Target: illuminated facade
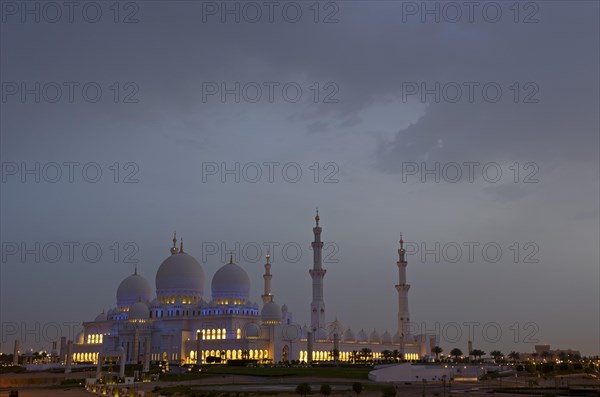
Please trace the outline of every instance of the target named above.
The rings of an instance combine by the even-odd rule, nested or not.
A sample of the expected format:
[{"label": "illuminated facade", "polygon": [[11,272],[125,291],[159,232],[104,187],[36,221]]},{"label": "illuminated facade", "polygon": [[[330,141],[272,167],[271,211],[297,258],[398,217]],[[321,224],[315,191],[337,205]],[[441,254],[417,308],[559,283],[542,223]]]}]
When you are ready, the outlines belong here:
[{"label": "illuminated facade", "polygon": [[312,281],[311,321],[310,328],[296,326],[287,305],[278,306],[271,290],[272,279],[270,257],[266,256],[262,308],[250,299],[250,280],[245,270],[233,262],[233,257],[214,274],[211,283],[211,300],[204,299],[204,270],[199,262],[183,250],[183,241],[177,249],[177,239],[174,235],[170,256],[163,261],[156,274],[155,289],[136,271],[118,285],[116,306],[107,312],[102,312],[92,321],[83,323],[83,332],[66,349],[61,342],[61,357],[70,357],[73,363],[105,361],[114,357],[127,363],[142,363],[147,368],[150,362],[167,361],[173,364],[192,364],[244,359],[272,362],[297,360],[304,361],[359,361],[367,353],[369,359],[384,359],[387,351],[400,351],[408,360],[428,355],[437,342],[435,335],[411,335],[408,331],[408,285],[406,281],[406,264],[402,238],[400,242],[398,267],[401,281],[396,286],[399,296],[398,329],[393,337],[387,330],[382,335],[374,330],[369,335],[362,329],[356,334],[349,328],[344,330],[338,321],[326,322],[324,295],[324,277],[326,272],[321,263],[323,245],[317,212],[313,244],[313,266],[309,271]]}]

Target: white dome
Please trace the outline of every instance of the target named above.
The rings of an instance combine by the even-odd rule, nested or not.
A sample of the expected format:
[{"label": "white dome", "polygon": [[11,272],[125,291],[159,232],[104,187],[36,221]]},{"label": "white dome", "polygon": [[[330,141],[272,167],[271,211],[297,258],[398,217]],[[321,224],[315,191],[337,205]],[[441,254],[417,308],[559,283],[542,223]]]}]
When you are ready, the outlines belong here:
[{"label": "white dome", "polygon": [[381,337],[381,342],[385,344],[391,344],[392,342],[392,338],[388,331],[386,330]]},{"label": "white dome", "polygon": [[369,341],[369,342],[374,343],[380,343],[381,341],[381,339],[377,331],[376,330],[372,330],[374,331],[370,334]]},{"label": "white dome", "polygon": [[329,338],[330,340],[334,340],[335,338],[336,333],[339,339],[343,337],[343,328],[341,323],[336,319],[336,320],[328,325]]},{"label": "white dome", "polygon": [[202,297],[204,288],[204,272],[202,267],[194,257],[186,253],[182,252],[173,254],[164,260],[157,271],[155,280],[156,286],[156,292],[158,296],[183,294]]},{"label": "white dome", "polygon": [[397,344],[401,343],[401,338],[399,333],[397,332],[396,332],[393,338],[393,343],[395,344]]},{"label": "white dome", "polygon": [[279,305],[272,301],[265,304],[261,312],[261,318],[263,322],[268,323],[281,323],[282,316],[281,311]]},{"label": "white dome", "polygon": [[323,328],[319,328],[318,330],[314,331],[313,332],[313,336],[314,340],[328,340],[329,335],[328,335],[327,331]]},{"label": "white dome", "polygon": [[343,336],[344,341],[351,342],[355,341],[355,336],[353,331],[349,328],[348,328],[344,334],[344,338]]},{"label": "white dome", "polygon": [[153,294],[152,288],[145,278],[137,274],[137,269],[134,273],[123,280],[118,287],[117,292],[117,306],[129,306],[141,300],[144,301],[150,301]]},{"label": "white dome", "polygon": [[361,329],[358,334],[357,337],[357,341],[360,342],[367,342],[367,336],[366,332],[362,329]]},{"label": "white dome", "polygon": [[304,325],[301,329],[300,335],[301,339],[307,339],[308,329],[306,325]]},{"label": "white dome", "polygon": [[131,306],[128,317],[129,317],[129,320],[139,320],[148,319],[149,317],[149,309],[147,305],[143,302],[140,301]]},{"label": "white dome", "polygon": [[82,331],[78,333],[75,339],[75,343],[79,344],[83,344],[84,342],[84,335],[83,331]]},{"label": "white dome", "polygon": [[103,309],[102,313],[101,313],[97,316],[96,317],[94,321],[97,322],[103,322],[107,320],[107,315]]},{"label": "white dome", "polygon": [[250,290],[250,280],[245,270],[231,261],[229,263],[223,266],[217,271],[213,277],[211,285],[212,294],[212,298],[216,300],[226,298],[236,298],[245,300],[249,300]]}]

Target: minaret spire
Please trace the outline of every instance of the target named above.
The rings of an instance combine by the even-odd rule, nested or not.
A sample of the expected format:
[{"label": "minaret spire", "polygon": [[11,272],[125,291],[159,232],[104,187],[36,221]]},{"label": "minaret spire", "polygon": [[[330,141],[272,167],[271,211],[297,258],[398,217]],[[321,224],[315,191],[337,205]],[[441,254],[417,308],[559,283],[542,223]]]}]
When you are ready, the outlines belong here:
[{"label": "minaret spire", "polygon": [[179,252],[179,251],[176,246],[177,241],[176,232],[177,231],[174,231],[173,236],[172,242],[173,244],[172,248],[170,250],[171,253],[174,254]]},{"label": "minaret spire", "polygon": [[399,282],[395,287],[398,293],[398,334],[400,335],[401,353],[403,356],[404,352],[404,343],[409,332],[408,327],[410,320],[410,316],[408,306],[408,292],[410,288],[410,285],[406,283],[406,272],[407,262],[405,256],[405,250],[403,246],[404,242],[401,232],[400,237],[400,248],[398,251],[399,259],[397,262],[399,273]]},{"label": "minaret spire", "polygon": [[325,317],[325,308],[323,288],[323,280],[327,270],[322,268],[322,253],[323,243],[321,240],[321,235],[322,229],[319,225],[320,218],[317,207],[315,219],[316,225],[313,229],[314,236],[314,240],[311,244],[313,251],[313,268],[308,271],[312,279],[312,291],[311,314],[311,331],[319,333],[317,332],[326,326]]},{"label": "minaret spire", "polygon": [[270,272],[271,267],[270,260],[270,252],[268,251],[266,258],[266,262],[264,266],[265,268],[265,274],[263,275],[264,283],[264,294],[261,296],[264,304],[272,302],[274,297],[271,291],[271,282],[272,276]]},{"label": "minaret spire", "polygon": [[183,240],[181,237],[180,242],[180,246],[179,253],[184,253],[183,246]]},{"label": "minaret spire", "polygon": [[136,262],[134,269],[134,275],[137,275],[137,264]]}]

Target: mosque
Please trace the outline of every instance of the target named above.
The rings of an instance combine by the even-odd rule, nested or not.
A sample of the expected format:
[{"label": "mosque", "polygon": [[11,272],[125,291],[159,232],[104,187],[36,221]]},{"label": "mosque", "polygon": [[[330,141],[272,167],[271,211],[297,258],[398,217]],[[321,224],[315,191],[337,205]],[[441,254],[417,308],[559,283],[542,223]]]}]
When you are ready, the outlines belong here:
[{"label": "mosque", "polygon": [[380,333],[375,330],[369,333],[362,329],[356,333],[350,328],[344,329],[339,321],[327,322],[323,290],[326,271],[322,266],[322,248],[320,218],[317,210],[315,218],[313,249],[313,266],[308,272],[312,280],[312,301],[310,305],[310,327],[296,325],[287,305],[277,303],[271,288],[272,279],[270,257],[266,256],[262,305],[251,300],[249,276],[244,269],[234,262],[233,257],[215,273],[212,279],[210,299],[204,295],[205,274],[202,265],[183,249],[183,241],[178,246],[175,234],[170,254],[161,264],[156,274],[154,290],[146,279],[136,271],[119,284],[116,295],[116,307],[101,313],[92,321],[83,322],[83,330],[74,341],[61,340],[60,357],[68,366],[79,363],[98,363],[114,360],[124,364],[141,363],[147,372],[150,363],[167,362],[173,365],[252,360],[275,363],[296,360],[307,362],[336,360],[349,362],[357,352],[369,349],[375,359],[382,357],[382,352],[396,350],[407,360],[418,359],[429,354],[438,341],[436,335],[414,335],[409,332],[408,292],[411,285],[407,284],[405,250],[401,236],[397,265],[399,273],[398,283],[395,287],[398,294],[398,328],[393,336],[387,331]]}]

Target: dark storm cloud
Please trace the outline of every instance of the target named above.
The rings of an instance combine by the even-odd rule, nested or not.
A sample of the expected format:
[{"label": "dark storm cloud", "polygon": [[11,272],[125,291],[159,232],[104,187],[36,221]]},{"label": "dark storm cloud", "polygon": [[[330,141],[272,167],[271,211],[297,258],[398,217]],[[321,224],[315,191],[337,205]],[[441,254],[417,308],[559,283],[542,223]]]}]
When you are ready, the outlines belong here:
[{"label": "dark storm cloud", "polygon": [[[188,250],[200,259],[202,241],[267,241],[278,238],[310,244],[313,207],[322,206],[325,238],[340,244],[339,263],[330,263],[325,285],[327,308],[348,326],[394,330],[396,297],[393,285],[398,234],[403,230],[415,241],[532,240],[540,247],[540,264],[438,264],[411,258],[408,274],[412,284],[410,299],[413,317],[431,321],[470,321],[491,316],[505,327],[516,321],[539,321],[544,338],[558,347],[577,347],[589,353],[597,351],[597,317],[583,319],[542,309],[535,315],[528,305],[584,305],[588,313],[597,312],[598,239],[598,47],[598,2],[537,2],[536,23],[523,23],[531,12],[521,4],[517,24],[508,2],[482,3],[471,23],[465,13],[458,24],[407,13],[409,2],[375,1],[336,2],[335,23],[321,23],[333,11],[322,4],[317,24],[307,2],[300,2],[304,18],[294,24],[277,15],[274,22],[221,21],[219,14],[207,16],[205,6],[225,2],[138,2],[137,24],[112,23],[110,9],[100,23],[21,23],[19,17],[7,16],[2,25],[1,82],[71,82],[100,84],[104,95],[96,104],[85,101],[78,90],[74,102],[22,101],[17,93],[2,104],[2,161],[73,161],[101,163],[105,178],[99,183],[4,183],[2,187],[2,241],[101,241],[105,248],[116,240],[137,242],[141,272],[152,282],[156,268],[168,252],[171,231],[177,228],[189,242]],[[106,258],[98,264],[2,262],[2,321],[61,320],[88,320],[113,303],[116,285],[131,272],[132,264]],[[268,162],[297,163],[304,173],[301,182],[289,183],[278,174],[274,183],[265,182],[266,168],[260,183],[222,183],[220,172],[202,183],[204,161],[229,166]],[[308,254],[297,264],[274,264],[274,289],[301,322],[306,318],[310,284],[306,269],[311,262]],[[442,168],[452,162],[498,163],[503,172],[501,180],[490,182],[478,173],[474,181],[423,180],[418,172],[404,180],[406,163]],[[25,281],[42,292],[50,279],[58,291],[40,300],[14,302],[5,297],[18,295]],[[111,183],[113,162],[119,161],[122,181],[126,161],[138,164],[139,184]],[[580,287],[584,300],[554,295],[564,276]],[[505,301],[486,309],[473,309],[471,301],[477,296],[504,296]],[[498,4],[504,12],[500,22],[489,22],[479,13],[484,4]],[[298,103],[283,97],[281,86],[296,83],[304,92]],[[254,296],[260,288],[260,263],[247,264]],[[579,342],[571,340],[565,327],[570,321],[586,331]],[[242,87],[239,102],[220,91],[238,84]],[[208,280],[220,263],[213,257],[204,264]],[[535,183],[522,183],[532,170],[524,164],[535,163]],[[501,349],[530,350],[531,346],[506,343]],[[383,318],[377,305],[383,302],[391,309]],[[255,103],[251,99],[257,85],[263,96]],[[270,83],[277,83],[272,102],[267,92]],[[348,289],[361,279],[360,294]],[[442,302],[429,291],[454,298]],[[495,86],[502,89],[501,99],[493,100]],[[566,262],[578,267],[576,273],[562,265]],[[455,288],[469,278],[469,289]],[[89,280],[97,280],[91,297]],[[328,176],[340,182],[322,183]],[[290,280],[303,280],[293,289]],[[456,86],[463,91],[456,101]],[[437,91],[423,95],[422,88]]]}]

